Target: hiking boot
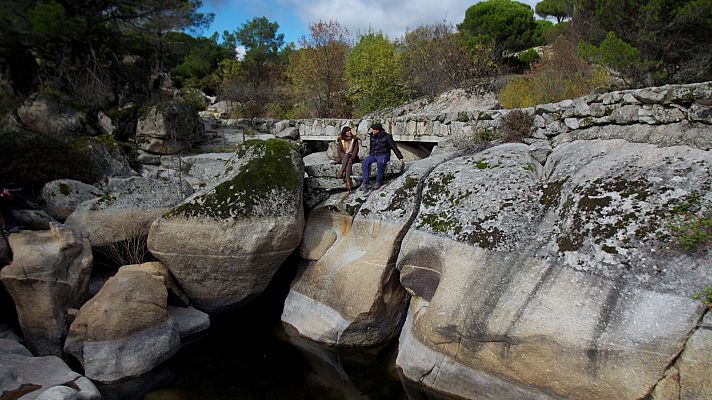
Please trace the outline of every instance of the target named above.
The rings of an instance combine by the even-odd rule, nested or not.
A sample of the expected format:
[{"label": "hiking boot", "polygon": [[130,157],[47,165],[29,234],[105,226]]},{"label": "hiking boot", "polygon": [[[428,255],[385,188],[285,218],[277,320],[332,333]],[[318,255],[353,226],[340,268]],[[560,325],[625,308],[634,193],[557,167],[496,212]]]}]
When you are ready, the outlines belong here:
[{"label": "hiking boot", "polygon": [[359,190],[364,191],[362,192],[366,192],[369,188],[369,184],[367,183],[363,183],[360,188]]},{"label": "hiking boot", "polygon": [[381,184],[380,182],[376,182],[373,189],[376,190],[380,189],[381,188]]}]

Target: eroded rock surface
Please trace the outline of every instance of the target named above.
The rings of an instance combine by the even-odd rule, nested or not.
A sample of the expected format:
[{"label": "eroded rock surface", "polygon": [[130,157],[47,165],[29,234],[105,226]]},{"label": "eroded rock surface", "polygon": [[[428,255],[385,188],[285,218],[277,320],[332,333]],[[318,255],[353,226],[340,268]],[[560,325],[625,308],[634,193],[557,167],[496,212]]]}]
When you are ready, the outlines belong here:
[{"label": "eroded rock surface", "polygon": [[66,226],[75,231],[78,235],[87,236],[93,246],[101,246],[147,235],[150,224],[171,208],[182,201],[194,191],[189,184],[183,181],[174,181],[154,180],[142,177],[131,177],[129,178],[110,178],[105,185],[106,195],[99,198],[82,203],[66,220]]},{"label": "eroded rock surface", "polygon": [[[566,143],[554,148],[543,169],[524,145],[502,145],[471,156],[459,157],[434,169],[425,183],[421,206],[412,228],[405,237],[397,262],[403,284],[414,297],[400,341],[397,363],[407,377],[428,387],[467,398],[514,398],[639,399],[649,395],[665,376],[674,375],[667,365],[685,349],[692,372],[710,367],[709,346],[697,324],[705,310],[688,295],[711,282],[712,263],[709,252],[684,252],[672,242],[676,211],[682,203],[692,206],[711,201],[712,154],[684,146],[662,148],[618,140],[595,140]],[[682,392],[706,393],[710,378],[702,377],[700,382],[679,380]],[[680,357],[677,368],[682,368],[684,357]]]},{"label": "eroded rock surface", "polygon": [[30,400],[34,399],[77,400],[97,400],[101,398],[101,394],[90,380],[71,370],[59,357],[53,356],[35,357],[24,347],[15,341],[0,338],[0,397],[10,399],[17,399]]},{"label": "eroded rock surface", "polygon": [[76,209],[78,205],[86,201],[99,197],[103,195],[102,191],[94,186],[77,181],[68,179],[63,179],[50,182],[44,185],[41,192],[41,198],[45,201],[47,213],[52,217],[58,220],[63,221]]},{"label": "eroded rock surface", "polygon": [[[356,204],[341,203],[341,207],[327,203],[311,214],[306,230],[306,238],[300,250],[301,254],[313,259],[302,263],[285,302],[281,320],[303,336],[322,343],[344,346],[367,346],[383,343],[397,335],[405,313],[408,297],[399,283],[394,264],[403,234],[407,231],[411,217],[417,209],[416,195],[419,181],[445,158],[433,157],[410,165],[403,174],[380,191],[373,191],[366,200],[359,194],[352,197]],[[325,225],[332,221],[340,229],[334,232]],[[346,219],[349,214],[356,215],[350,227]]]},{"label": "eroded rock surface", "polygon": [[211,312],[221,311],[235,306],[264,290],[277,269],[296,248],[301,240],[304,222],[302,202],[303,164],[295,145],[285,140],[273,139],[266,141],[248,141],[240,147],[219,179],[165,214],[151,226],[148,242],[150,251],[169,268],[194,305],[201,310]]},{"label": "eroded rock surface", "polygon": [[82,363],[86,376],[93,380],[105,383],[115,382],[126,378],[145,374],[173,355],[180,347],[180,336],[177,324],[167,311],[167,290],[162,277],[133,268],[122,269],[110,279],[95,296],[82,306],[76,318],[71,325],[64,349]]},{"label": "eroded rock surface", "polygon": [[67,333],[66,309],[79,306],[85,299],[92,266],[92,253],[88,241],[80,239],[69,230],[61,228],[55,228],[49,231],[23,231],[9,235],[9,243],[13,253],[13,262],[0,271],[0,278],[15,302],[19,320],[28,347],[37,355],[61,355],[62,343]]},{"label": "eroded rock surface", "polygon": [[204,126],[191,106],[185,103],[170,101],[151,107],[138,121],[135,140],[140,149],[150,153],[159,154],[175,154],[191,146],[203,136]]}]

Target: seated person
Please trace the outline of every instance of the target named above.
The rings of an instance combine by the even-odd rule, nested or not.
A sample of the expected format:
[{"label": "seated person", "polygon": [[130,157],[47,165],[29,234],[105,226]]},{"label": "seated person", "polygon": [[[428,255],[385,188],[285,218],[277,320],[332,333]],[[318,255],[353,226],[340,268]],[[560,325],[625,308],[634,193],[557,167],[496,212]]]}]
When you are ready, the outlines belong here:
[{"label": "seated person", "polygon": [[337,157],[334,163],[336,164],[340,163],[341,167],[337,174],[337,178],[344,178],[347,190],[351,191],[352,182],[350,177],[353,163],[359,161],[358,153],[359,149],[359,142],[358,138],[354,136],[351,127],[345,126],[341,129],[341,133],[337,139]]},{"label": "seated person", "polygon": [[405,164],[402,154],[393,139],[392,135],[384,131],[381,123],[375,123],[371,126],[370,141],[370,148],[369,155],[362,161],[362,183],[361,190],[366,191],[369,186],[369,173],[370,165],[375,162],[377,163],[377,175],[374,189],[379,189],[382,183],[386,165],[389,162],[391,149],[395,153],[397,157],[401,162],[401,169]]}]

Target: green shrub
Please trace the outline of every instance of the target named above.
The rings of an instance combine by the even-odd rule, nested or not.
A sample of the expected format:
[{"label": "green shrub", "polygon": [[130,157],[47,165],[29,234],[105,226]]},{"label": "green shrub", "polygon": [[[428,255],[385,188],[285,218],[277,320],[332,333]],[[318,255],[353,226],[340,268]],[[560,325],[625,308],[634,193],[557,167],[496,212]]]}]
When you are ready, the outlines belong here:
[{"label": "green shrub", "polygon": [[505,108],[523,108],[539,104],[557,102],[565,99],[576,98],[591,92],[592,90],[606,86],[609,80],[607,72],[601,68],[593,67],[576,55],[575,45],[559,36],[548,54],[545,54],[541,62],[534,64],[530,72],[522,77],[512,79],[498,94],[499,101]]},{"label": "green shrub", "polygon": [[521,108],[536,105],[538,100],[536,99],[531,78],[523,77],[516,77],[509,80],[505,86],[500,90],[497,97],[500,103],[506,108]]},{"label": "green shrub", "polygon": [[617,72],[620,76],[628,85],[642,82],[644,66],[641,60],[640,51],[616,36],[615,32],[609,32],[604,40],[598,46],[585,42],[578,43],[578,52],[581,57],[591,62],[605,66]]},{"label": "green shrub", "polygon": [[517,57],[521,62],[525,64],[530,65],[534,62],[538,61],[542,58],[541,57],[539,53],[536,49],[532,48],[520,53],[519,53]]},{"label": "green shrub", "polygon": [[27,131],[13,131],[0,134],[0,149],[3,149],[4,158],[0,166],[0,176],[11,183],[29,189],[35,193],[47,182],[58,179],[72,179],[90,183],[94,182],[100,177],[100,171],[91,154],[91,150],[79,140],[65,140],[49,135],[43,135]]},{"label": "green shrub", "polygon": [[520,110],[515,110],[508,113],[504,116],[500,127],[502,140],[505,142],[522,142],[525,137],[529,136],[534,118],[530,115]]},{"label": "green shrub", "polygon": [[184,88],[180,90],[178,97],[181,101],[191,106],[196,112],[205,110],[207,107],[207,101],[204,95],[197,89],[188,88]]},{"label": "green shrub", "polygon": [[501,131],[497,130],[493,128],[484,128],[474,131],[474,142],[478,144],[489,144],[492,142],[501,138]]}]

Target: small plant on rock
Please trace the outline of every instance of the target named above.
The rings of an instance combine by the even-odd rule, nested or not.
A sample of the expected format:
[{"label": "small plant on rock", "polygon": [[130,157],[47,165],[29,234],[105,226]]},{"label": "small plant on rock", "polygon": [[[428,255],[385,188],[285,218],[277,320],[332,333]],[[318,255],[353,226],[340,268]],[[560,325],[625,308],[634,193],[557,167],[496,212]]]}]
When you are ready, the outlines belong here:
[{"label": "small plant on rock", "polygon": [[529,136],[533,121],[533,118],[528,114],[520,110],[515,110],[508,113],[503,117],[500,129],[501,129],[501,137],[504,142],[522,142],[525,137]]},{"label": "small plant on rock", "polygon": [[694,300],[698,300],[707,307],[712,309],[712,286],[707,286],[702,289],[698,292],[693,293],[692,297]]},{"label": "small plant on rock", "polygon": [[674,221],[670,228],[680,248],[686,252],[705,252],[712,244],[712,209],[709,204],[702,203],[700,193],[692,193],[679,203],[673,209]]},{"label": "small plant on rock", "polygon": [[150,223],[142,224],[137,225],[129,222],[120,222],[120,232],[116,232],[126,239],[118,241],[113,238],[102,234],[98,234],[98,241],[106,244],[96,247],[98,251],[115,266],[120,266],[143,263],[149,260],[150,256],[147,245],[147,234]]}]

